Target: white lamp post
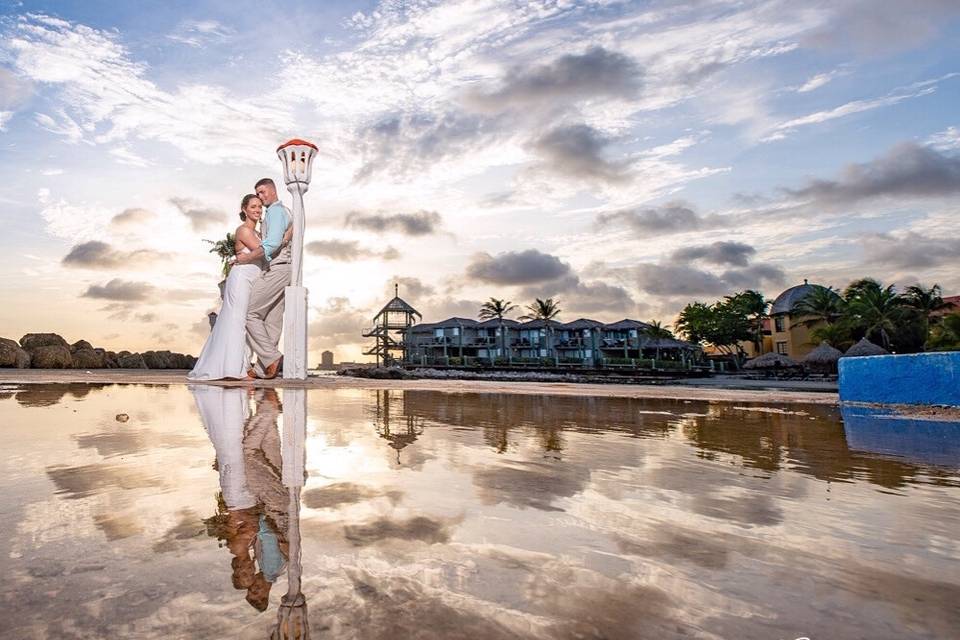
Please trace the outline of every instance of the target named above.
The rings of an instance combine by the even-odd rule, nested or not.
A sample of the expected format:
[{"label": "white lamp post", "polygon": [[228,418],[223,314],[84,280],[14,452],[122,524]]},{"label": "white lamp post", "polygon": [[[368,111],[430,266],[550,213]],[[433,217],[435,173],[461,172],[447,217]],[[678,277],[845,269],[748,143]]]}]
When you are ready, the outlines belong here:
[{"label": "white lamp post", "polygon": [[299,139],[293,139],[278,147],[277,152],[282,164],[286,186],[293,198],[293,235],[291,243],[292,255],[290,286],[285,287],[284,338],[284,355],[283,378],[305,380],[307,376],[307,289],[302,286],[302,266],[305,219],[303,196],[309,188],[313,160],[318,150],[312,143]]}]

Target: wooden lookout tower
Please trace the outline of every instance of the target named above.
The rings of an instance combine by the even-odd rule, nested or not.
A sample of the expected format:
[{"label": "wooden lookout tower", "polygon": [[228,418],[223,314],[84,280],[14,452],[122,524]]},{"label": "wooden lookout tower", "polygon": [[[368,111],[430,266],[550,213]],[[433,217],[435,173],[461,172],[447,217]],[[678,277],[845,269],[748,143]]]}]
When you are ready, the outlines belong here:
[{"label": "wooden lookout tower", "polygon": [[363,337],[371,337],[375,339],[375,345],[363,353],[367,355],[375,355],[378,366],[390,366],[403,360],[407,330],[422,319],[422,315],[411,306],[398,296],[398,285],[395,283],[395,297],[383,307],[374,319],[374,327],[364,330]]}]

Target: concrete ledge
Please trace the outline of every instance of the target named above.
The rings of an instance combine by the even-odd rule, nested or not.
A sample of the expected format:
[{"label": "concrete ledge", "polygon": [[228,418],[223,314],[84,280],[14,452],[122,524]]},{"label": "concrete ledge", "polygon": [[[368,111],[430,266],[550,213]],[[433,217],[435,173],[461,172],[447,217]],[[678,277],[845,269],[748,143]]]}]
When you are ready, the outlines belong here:
[{"label": "concrete ledge", "polygon": [[854,402],[882,404],[935,405],[960,406],[960,352],[937,352],[915,354],[840,358],[839,364],[839,392],[841,402]]}]

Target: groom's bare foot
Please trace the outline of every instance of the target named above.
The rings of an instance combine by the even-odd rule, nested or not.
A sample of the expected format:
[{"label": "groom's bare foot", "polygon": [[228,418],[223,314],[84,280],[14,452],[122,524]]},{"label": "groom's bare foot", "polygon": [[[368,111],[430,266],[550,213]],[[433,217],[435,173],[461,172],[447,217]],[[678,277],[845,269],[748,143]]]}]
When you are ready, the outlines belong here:
[{"label": "groom's bare foot", "polygon": [[276,377],[279,370],[282,365],[283,358],[282,356],[273,363],[266,368],[264,372],[264,379],[272,379]]},{"label": "groom's bare foot", "polygon": [[253,368],[247,370],[246,374],[246,378],[249,380],[253,380],[258,379]]}]

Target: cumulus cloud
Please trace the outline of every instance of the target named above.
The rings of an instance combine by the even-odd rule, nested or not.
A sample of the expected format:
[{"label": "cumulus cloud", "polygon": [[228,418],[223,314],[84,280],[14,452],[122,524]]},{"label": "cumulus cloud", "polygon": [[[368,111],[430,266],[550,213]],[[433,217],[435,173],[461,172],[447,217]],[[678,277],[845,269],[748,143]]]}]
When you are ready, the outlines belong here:
[{"label": "cumulus cloud", "polygon": [[372,313],[354,307],[346,297],[335,297],[328,299],[324,307],[317,307],[311,317],[315,319],[309,323],[309,334],[312,348],[333,348],[346,344],[355,344],[364,340],[361,335],[364,326],[372,325]]},{"label": "cumulus cloud", "polygon": [[952,20],[960,16],[960,4],[952,0],[917,0],[910,3],[908,11],[900,0],[845,0],[828,4],[834,13],[818,27],[805,35],[804,40],[812,44],[837,49],[851,49],[860,53],[875,55],[886,55],[909,49],[935,38]]},{"label": "cumulus cloud", "polygon": [[398,286],[400,296],[404,298],[409,302],[430,297],[436,293],[436,289],[432,286],[415,277],[396,276],[396,275],[386,281],[383,291],[386,298],[392,298],[394,295],[394,285]]},{"label": "cumulus cloud", "polygon": [[928,144],[937,150],[944,151],[955,150],[960,149],[960,128],[955,126],[951,126],[943,131],[934,134],[928,139]]},{"label": "cumulus cloud", "polygon": [[137,268],[155,261],[160,257],[160,253],[150,250],[143,249],[128,252],[119,250],[107,243],[99,241],[90,241],[75,245],[62,260],[63,266],[80,268],[95,269]]},{"label": "cumulus cloud", "polygon": [[149,222],[156,217],[156,214],[146,209],[140,208],[128,208],[111,218],[110,223],[113,226],[119,227],[139,225]]},{"label": "cumulus cloud", "polygon": [[598,214],[596,221],[599,227],[617,224],[624,224],[642,237],[673,234],[726,226],[731,223],[726,217],[714,214],[700,215],[689,206],[678,201],[653,208],[633,208]]},{"label": "cumulus cloud", "polygon": [[904,142],[895,146],[883,155],[867,163],[848,165],[836,180],[812,179],[806,186],[796,189],[783,189],[789,196],[822,206],[849,206],[871,198],[889,197],[896,198],[937,197],[950,196],[960,193],[960,156],[952,155],[911,142]]},{"label": "cumulus cloud", "polygon": [[399,252],[393,247],[388,246],[382,251],[374,251],[360,246],[359,242],[342,240],[309,241],[305,246],[306,251],[312,255],[323,257],[333,260],[345,262],[350,262],[367,258],[379,258],[385,260],[393,260],[400,257]]},{"label": "cumulus cloud", "polygon": [[605,153],[612,140],[593,127],[583,124],[556,127],[538,138],[531,144],[531,148],[541,157],[546,167],[560,174],[582,179],[597,179],[609,182],[622,182],[628,179],[629,161],[616,161],[608,158]]},{"label": "cumulus cloud", "polygon": [[82,295],[83,297],[121,302],[134,302],[147,300],[155,288],[151,285],[144,282],[126,281],[114,278],[102,285],[90,285]]},{"label": "cumulus cloud", "polygon": [[642,71],[636,61],[623,54],[595,46],[581,54],[565,54],[548,63],[532,66],[518,65],[507,71],[499,85],[491,89],[474,89],[467,92],[465,102],[469,106],[486,111],[501,111],[511,108],[537,106],[554,107],[557,102],[572,103],[604,97],[629,99],[635,96],[641,87]]},{"label": "cumulus cloud", "polygon": [[777,267],[770,265],[754,265],[717,274],[688,265],[667,262],[662,264],[644,263],[637,266],[635,272],[639,288],[650,294],[662,296],[715,296],[728,294],[738,289],[751,288],[761,288],[765,285],[780,285],[784,280],[784,273]]},{"label": "cumulus cloud", "polygon": [[387,214],[379,213],[366,213],[355,211],[348,213],[345,219],[345,226],[362,229],[379,233],[393,232],[411,236],[422,236],[437,233],[442,223],[442,218],[436,211],[420,210],[412,213]]},{"label": "cumulus cloud", "polygon": [[194,231],[201,231],[212,226],[219,226],[225,224],[227,219],[226,213],[221,210],[202,206],[194,200],[188,198],[174,197],[169,200],[190,222],[191,226]]},{"label": "cumulus cloud", "polygon": [[864,239],[864,250],[868,260],[876,265],[906,269],[938,267],[957,264],[960,259],[960,237],[947,236],[934,238],[913,232],[908,232],[901,234],[872,234]]},{"label": "cumulus cloud", "polygon": [[702,261],[720,265],[731,265],[745,267],[756,252],[755,248],[747,244],[733,241],[719,241],[708,245],[684,247],[677,250],[672,254],[671,258],[674,262],[685,261]]},{"label": "cumulus cloud", "polygon": [[583,314],[628,315],[638,310],[639,306],[625,287],[597,280],[585,281],[578,275],[572,273],[559,280],[539,285],[529,285],[521,291],[521,299],[546,298],[551,297],[560,299],[564,317],[570,318]]},{"label": "cumulus cloud", "polygon": [[494,257],[487,253],[476,253],[467,267],[467,276],[479,281],[504,285],[523,285],[558,279],[571,273],[570,265],[552,255],[543,253],[535,249],[516,252],[512,251],[501,253]]}]

